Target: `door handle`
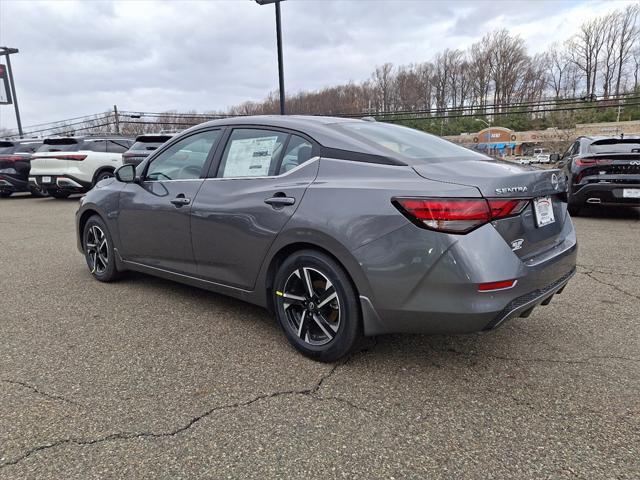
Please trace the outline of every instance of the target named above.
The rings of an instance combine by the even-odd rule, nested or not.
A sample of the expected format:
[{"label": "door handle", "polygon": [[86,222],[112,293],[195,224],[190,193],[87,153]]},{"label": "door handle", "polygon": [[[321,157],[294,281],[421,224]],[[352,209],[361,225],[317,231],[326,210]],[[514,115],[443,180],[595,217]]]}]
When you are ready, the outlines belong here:
[{"label": "door handle", "polygon": [[291,197],[284,196],[284,194],[277,194],[272,197],[268,198],[264,200],[265,203],[270,205],[275,208],[281,207],[288,206],[295,204],[295,198]]},{"label": "door handle", "polygon": [[179,194],[177,197],[170,201],[170,202],[177,207],[179,207],[184,206],[190,204],[191,200],[191,199],[185,197],[184,194]]}]

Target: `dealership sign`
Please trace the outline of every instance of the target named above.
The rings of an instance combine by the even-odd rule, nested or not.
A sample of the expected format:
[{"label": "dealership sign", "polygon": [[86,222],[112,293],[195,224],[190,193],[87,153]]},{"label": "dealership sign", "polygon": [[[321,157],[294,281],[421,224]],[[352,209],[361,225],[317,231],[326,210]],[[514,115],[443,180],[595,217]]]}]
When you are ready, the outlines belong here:
[{"label": "dealership sign", "polygon": [[0,104],[11,104],[12,102],[8,79],[7,70],[6,66],[0,63]]}]

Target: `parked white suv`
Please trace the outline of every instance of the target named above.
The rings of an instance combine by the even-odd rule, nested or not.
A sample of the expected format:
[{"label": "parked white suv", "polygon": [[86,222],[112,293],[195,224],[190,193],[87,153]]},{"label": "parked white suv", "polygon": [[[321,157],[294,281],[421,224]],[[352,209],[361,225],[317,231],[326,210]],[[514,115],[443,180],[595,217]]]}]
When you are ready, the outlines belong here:
[{"label": "parked white suv", "polygon": [[52,196],[56,198],[65,198],[74,193],[82,193],[88,191],[97,183],[102,180],[113,176],[115,169],[123,164],[122,154],[132,146],[133,140],[126,138],[116,136],[112,137],[63,137],[51,138],[44,140],[43,145],[32,157],[29,181],[34,186],[47,191]]}]

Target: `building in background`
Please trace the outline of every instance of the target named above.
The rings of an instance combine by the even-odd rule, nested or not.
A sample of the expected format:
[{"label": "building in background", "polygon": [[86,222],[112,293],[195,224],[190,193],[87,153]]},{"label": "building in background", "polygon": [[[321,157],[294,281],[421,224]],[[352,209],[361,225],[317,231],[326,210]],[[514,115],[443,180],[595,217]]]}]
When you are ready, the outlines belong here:
[{"label": "building in background", "polygon": [[611,136],[623,134],[627,136],[640,136],[640,121],[636,121],[583,124],[577,124],[575,128],[563,129],[553,127],[543,130],[535,130],[518,132],[507,128],[494,126],[486,128],[475,133],[464,133],[460,135],[444,137],[449,140],[462,145],[482,152],[492,156],[511,156],[532,155],[535,148],[544,148],[552,152],[563,153],[571,142],[580,136]]}]

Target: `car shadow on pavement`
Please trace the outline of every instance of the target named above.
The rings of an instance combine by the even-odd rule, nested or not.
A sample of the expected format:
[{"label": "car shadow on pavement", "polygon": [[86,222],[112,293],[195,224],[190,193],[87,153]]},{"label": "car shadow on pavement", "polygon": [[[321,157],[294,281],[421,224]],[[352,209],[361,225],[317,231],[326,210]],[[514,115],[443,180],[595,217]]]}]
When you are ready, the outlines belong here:
[{"label": "car shadow on pavement", "polygon": [[583,217],[588,218],[620,219],[640,219],[640,208],[630,207],[608,207],[589,205],[581,208],[579,218]]}]

